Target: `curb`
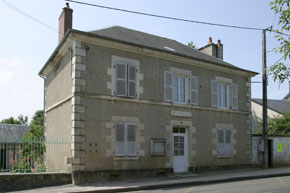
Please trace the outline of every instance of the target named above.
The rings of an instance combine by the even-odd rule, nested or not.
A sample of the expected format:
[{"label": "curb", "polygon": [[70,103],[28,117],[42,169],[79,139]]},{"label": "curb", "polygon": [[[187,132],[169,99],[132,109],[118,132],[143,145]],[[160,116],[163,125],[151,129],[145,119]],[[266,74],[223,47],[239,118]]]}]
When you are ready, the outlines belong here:
[{"label": "curb", "polygon": [[[137,191],[146,190],[151,190],[165,188],[180,187],[194,185],[202,185],[219,183],[232,182],[248,180],[257,179],[267,178],[276,177],[290,176],[290,173],[281,173],[277,174],[268,174],[252,176],[247,176],[237,177],[225,178],[209,180],[198,180],[190,182],[179,182],[167,184],[160,184],[150,185],[138,186],[121,188],[109,189],[96,190],[82,191],[77,191],[79,192],[92,193],[96,193],[100,192],[105,193],[127,192]],[[69,193],[77,193],[73,191]]]}]

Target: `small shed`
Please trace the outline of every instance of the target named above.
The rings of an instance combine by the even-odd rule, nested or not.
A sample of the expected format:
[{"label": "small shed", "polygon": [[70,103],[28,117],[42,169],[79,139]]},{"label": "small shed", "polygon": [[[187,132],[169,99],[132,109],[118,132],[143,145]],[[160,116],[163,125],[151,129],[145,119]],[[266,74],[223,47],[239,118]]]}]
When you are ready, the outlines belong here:
[{"label": "small shed", "polygon": [[[270,167],[290,166],[290,136],[268,136],[268,162]],[[260,165],[264,162],[262,162],[263,156],[262,158],[263,146],[263,139],[261,135],[253,135],[252,138],[252,154],[253,152],[252,159],[252,163],[255,165]]]}]

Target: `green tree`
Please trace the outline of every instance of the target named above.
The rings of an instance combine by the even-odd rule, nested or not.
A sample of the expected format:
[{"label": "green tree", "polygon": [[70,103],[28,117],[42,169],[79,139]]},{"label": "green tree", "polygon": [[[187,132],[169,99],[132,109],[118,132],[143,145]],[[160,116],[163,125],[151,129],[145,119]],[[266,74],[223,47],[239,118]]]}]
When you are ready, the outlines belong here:
[{"label": "green tree", "polygon": [[196,43],[195,45],[193,42],[193,41],[189,42],[188,41],[188,45],[190,48],[197,49]]},{"label": "green tree", "polygon": [[44,121],[43,110],[37,110],[32,118],[28,132],[23,136],[26,138],[31,138],[42,139],[44,136]]},{"label": "green tree", "polygon": [[26,116],[20,115],[16,118],[12,117],[6,118],[8,119],[3,119],[0,123],[5,124],[17,124],[28,125],[28,117]]},{"label": "green tree", "polygon": [[[268,118],[268,135],[273,135],[286,136],[290,136],[290,113],[286,113],[285,115],[284,113],[282,117],[280,117]],[[256,133],[257,134],[262,134],[262,129],[259,129]],[[259,124],[260,128],[261,128],[261,120],[259,120]]]},{"label": "green tree", "polygon": [[290,36],[286,34],[288,33],[290,29],[290,1],[288,0],[276,0],[272,2],[270,2],[270,7],[279,18],[278,22],[278,26],[274,29],[270,30],[274,33],[275,33],[275,38],[279,41],[279,45],[276,49],[275,47],[276,52],[281,54],[283,55],[281,59],[271,66],[269,70],[274,79],[274,81],[278,80],[280,84],[282,83],[290,77],[290,68],[289,63],[285,63],[288,61],[286,60],[290,58]]}]

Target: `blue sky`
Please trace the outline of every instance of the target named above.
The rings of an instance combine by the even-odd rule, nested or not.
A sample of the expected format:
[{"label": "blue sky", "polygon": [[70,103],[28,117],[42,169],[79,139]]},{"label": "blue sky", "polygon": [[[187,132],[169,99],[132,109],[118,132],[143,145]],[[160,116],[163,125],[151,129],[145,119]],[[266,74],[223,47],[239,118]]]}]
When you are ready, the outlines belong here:
[{"label": "blue sky", "polygon": [[[57,32],[41,25],[7,7],[0,3],[1,42],[0,51],[0,120],[10,116],[27,115],[31,118],[35,111],[43,108],[43,81],[37,74],[57,45]],[[173,39],[185,44],[192,40],[199,48],[207,44],[208,37],[212,36],[214,43],[220,38],[224,46],[224,60],[237,66],[261,73],[262,64],[262,36],[260,31],[241,30],[174,21],[130,14],[70,3],[70,7],[74,10],[73,17],[73,29],[88,31],[117,25]],[[148,0],[144,1],[128,0],[86,0],[86,2],[149,13],[209,22],[263,28],[278,24],[270,8],[268,0],[243,0],[238,1],[228,0],[217,1],[213,0],[186,0],[180,1],[166,0]],[[20,1],[13,0],[5,0],[18,8],[57,30],[58,26],[58,18],[62,9],[65,5],[65,1],[61,0],[39,1],[35,0]],[[271,77],[269,77],[268,98],[275,99],[281,99],[288,93],[289,89],[287,81],[279,87],[279,83],[274,83]],[[252,84],[252,98],[262,98],[262,84]],[[271,51],[278,44],[271,34],[267,34],[267,50]],[[282,56],[273,52],[268,52],[267,59],[268,66],[274,63]],[[251,81],[261,81],[261,76],[257,75]]]}]

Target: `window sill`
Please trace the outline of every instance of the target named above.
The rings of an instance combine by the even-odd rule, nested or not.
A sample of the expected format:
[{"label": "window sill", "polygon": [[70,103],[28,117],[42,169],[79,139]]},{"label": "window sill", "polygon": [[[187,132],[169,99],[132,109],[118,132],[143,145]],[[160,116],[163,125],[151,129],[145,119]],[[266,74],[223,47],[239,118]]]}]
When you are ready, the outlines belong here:
[{"label": "window sill", "polygon": [[217,158],[222,159],[233,158],[233,155],[217,155]]},{"label": "window sill", "polygon": [[131,156],[133,157],[126,156],[122,157],[120,156],[117,156],[113,157],[113,160],[116,161],[127,161],[134,160],[138,160],[141,159],[137,156]]}]

